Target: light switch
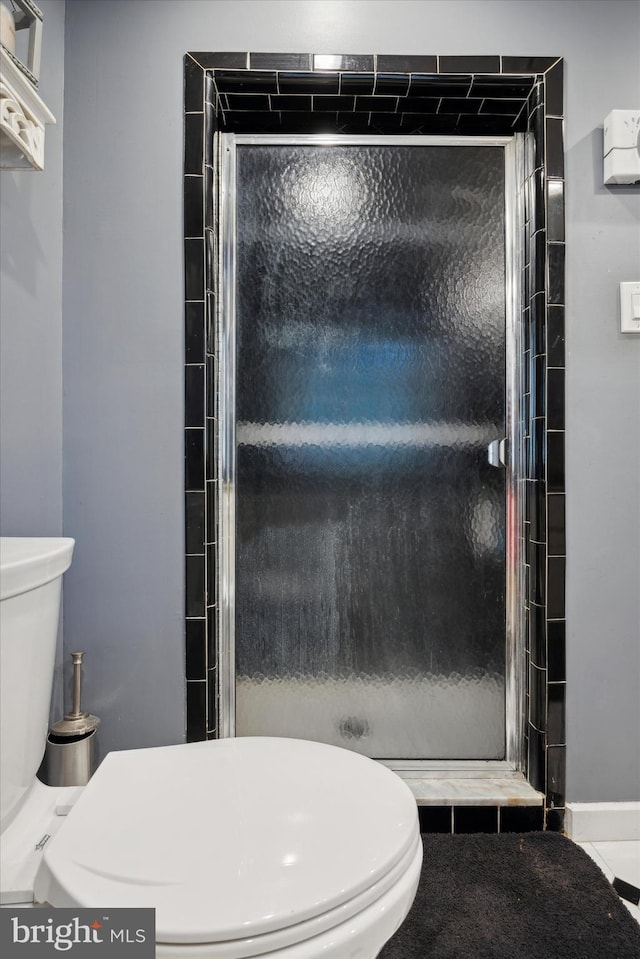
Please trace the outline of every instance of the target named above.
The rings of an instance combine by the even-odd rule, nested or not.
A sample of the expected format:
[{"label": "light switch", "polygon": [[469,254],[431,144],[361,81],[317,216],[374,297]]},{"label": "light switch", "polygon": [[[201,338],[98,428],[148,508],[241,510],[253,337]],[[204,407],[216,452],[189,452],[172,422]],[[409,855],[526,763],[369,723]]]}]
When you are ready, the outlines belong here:
[{"label": "light switch", "polygon": [[640,333],[640,282],[622,282],[620,285],[620,300],[621,332],[626,333]]}]

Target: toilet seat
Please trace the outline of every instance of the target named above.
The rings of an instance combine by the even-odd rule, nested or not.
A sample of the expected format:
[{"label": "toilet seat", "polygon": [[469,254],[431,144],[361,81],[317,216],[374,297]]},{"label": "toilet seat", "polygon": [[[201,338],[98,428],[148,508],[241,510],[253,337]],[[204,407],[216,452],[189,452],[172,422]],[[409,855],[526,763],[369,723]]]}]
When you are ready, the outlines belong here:
[{"label": "toilet seat", "polygon": [[296,740],[250,737],[112,753],[107,756],[57,835],[48,845],[35,884],[35,900],[57,906],[148,906],[156,908],[156,942],[203,948],[213,957],[255,957],[323,933],[390,894],[408,870],[414,874],[421,855],[415,800],[407,786],[385,767],[355,753],[323,744]]}]

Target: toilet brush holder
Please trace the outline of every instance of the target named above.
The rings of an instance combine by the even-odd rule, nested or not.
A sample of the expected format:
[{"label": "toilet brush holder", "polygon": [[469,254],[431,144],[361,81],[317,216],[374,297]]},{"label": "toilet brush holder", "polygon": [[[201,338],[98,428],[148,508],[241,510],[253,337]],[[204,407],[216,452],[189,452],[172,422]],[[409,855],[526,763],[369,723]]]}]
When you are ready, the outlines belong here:
[{"label": "toilet brush holder", "polygon": [[82,786],[87,784],[95,769],[95,730],[78,736],[63,737],[50,733],[47,740],[46,755],[46,777],[48,785],[57,787],[68,786]]},{"label": "toilet brush holder", "polygon": [[71,712],[65,714],[63,719],[53,725],[47,738],[46,755],[46,777],[48,785],[57,787],[86,785],[95,770],[96,751],[95,746],[96,730],[100,722],[99,718],[81,710],[82,661],[84,656],[84,652],[75,652],[71,654],[73,666],[73,703]]}]

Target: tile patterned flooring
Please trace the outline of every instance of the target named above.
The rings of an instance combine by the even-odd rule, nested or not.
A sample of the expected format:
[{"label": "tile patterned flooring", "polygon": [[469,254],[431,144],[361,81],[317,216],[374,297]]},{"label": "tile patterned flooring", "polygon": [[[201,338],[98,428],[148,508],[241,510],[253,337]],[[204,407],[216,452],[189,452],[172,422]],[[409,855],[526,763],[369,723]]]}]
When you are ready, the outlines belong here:
[{"label": "tile patterned flooring", "polygon": [[[611,883],[615,877],[640,888],[640,840],[632,841],[615,841],[581,842],[577,843],[597,864]],[[621,900],[640,925],[640,907],[623,899]]]}]

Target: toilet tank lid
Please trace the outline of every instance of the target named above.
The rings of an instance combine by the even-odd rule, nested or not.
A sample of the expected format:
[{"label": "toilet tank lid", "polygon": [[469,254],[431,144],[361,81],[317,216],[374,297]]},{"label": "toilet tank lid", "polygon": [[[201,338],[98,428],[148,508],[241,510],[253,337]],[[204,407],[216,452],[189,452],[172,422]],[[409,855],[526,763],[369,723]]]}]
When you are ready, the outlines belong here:
[{"label": "toilet tank lid", "polygon": [[56,836],[48,843],[35,884],[35,899],[59,907],[148,906],[156,909],[156,941],[187,944],[242,939],[278,931],[329,912],[357,897],[382,879],[413,849],[418,833],[416,803],[409,789],[396,774],[372,760],[341,748],[297,740],[251,737],[111,753],[106,757]]},{"label": "toilet tank lid", "polygon": [[16,595],[27,592],[60,577],[70,567],[75,540],[71,538],[63,537],[0,537],[0,601]]}]

